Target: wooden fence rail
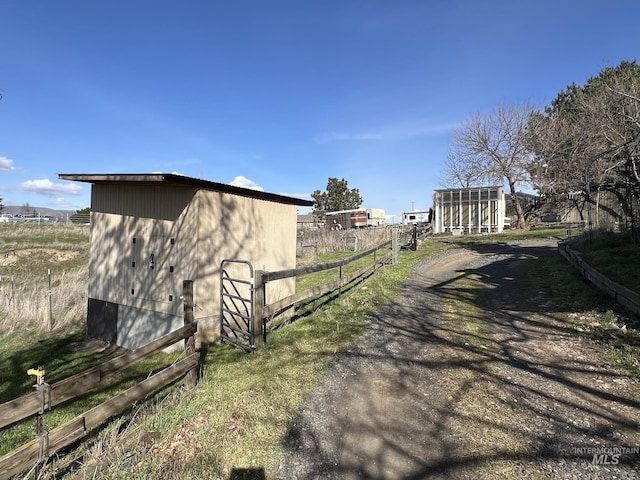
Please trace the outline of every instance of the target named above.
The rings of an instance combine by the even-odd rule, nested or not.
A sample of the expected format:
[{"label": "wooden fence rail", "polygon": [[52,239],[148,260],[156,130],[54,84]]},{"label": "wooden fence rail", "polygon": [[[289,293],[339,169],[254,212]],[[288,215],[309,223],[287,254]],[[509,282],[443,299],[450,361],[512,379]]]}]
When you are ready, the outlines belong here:
[{"label": "wooden fence rail", "polygon": [[390,240],[345,259],[323,264],[319,264],[295,269],[290,269],[263,273],[263,282],[266,283],[277,280],[293,277],[301,276],[307,274],[314,273],[344,266],[357,260],[373,253],[378,250],[391,245],[392,240]]},{"label": "wooden fence rail", "polygon": [[[314,296],[324,294],[338,289],[348,284],[357,278],[363,276],[368,273],[374,273],[376,269],[377,265],[387,263],[390,257],[390,253],[388,255],[372,264],[332,282],[303,291],[282,299],[269,305],[265,305],[263,309],[263,318],[269,317],[278,313],[290,307],[296,303],[303,301]],[[256,315],[256,319],[260,318]]]},{"label": "wooden fence rail", "polygon": [[[109,418],[120,413],[137,401],[182,377],[196,371],[198,363],[198,354],[187,348],[185,358],[166,368],[134,386],[62,425],[55,428],[43,436],[25,444],[0,458],[0,480],[5,480],[24,471],[41,462],[54,453],[78,440],[89,430],[100,425]],[[186,322],[185,326],[159,338],[140,348],[115,358],[95,367],[51,385],[51,396],[47,403],[47,407],[56,405],[85,393],[101,384],[103,379],[130,366],[143,359],[179,341],[186,340],[188,346],[197,330],[197,323]],[[35,414],[42,413],[42,402],[41,393],[37,391],[0,405],[0,427],[6,426]]]},{"label": "wooden fence rail", "polygon": [[[52,407],[85,393],[101,384],[104,379],[161,350],[183,339],[193,336],[197,327],[195,323],[183,327],[159,338],[138,349],[124,354],[95,367],[55,383],[51,384],[51,400],[47,405]],[[35,391],[0,405],[0,429],[29,417],[39,412],[41,408],[41,392]]]},{"label": "wooden fence rail", "polygon": [[[255,283],[254,327],[256,346],[264,342],[266,320],[296,304],[312,297],[340,289],[358,278],[375,273],[378,267],[386,263],[395,261],[398,247],[398,241],[397,232],[392,239],[350,257],[338,261],[293,269],[270,272],[258,270],[255,275]],[[340,278],[332,282],[322,285],[294,294],[268,305],[265,304],[265,287],[268,282],[293,277],[314,273],[335,268],[340,268]],[[342,275],[342,267],[371,254],[375,255],[372,263],[356,271],[346,275]],[[387,253],[379,258],[375,258],[377,251],[391,247],[391,252]]]},{"label": "wooden fence rail", "polygon": [[566,243],[558,243],[558,249],[560,254],[578,269],[584,278],[598,289],[613,298],[616,302],[635,314],[640,314],[640,295],[637,293],[625,287],[614,282],[600,273],[583,260],[580,254],[572,249]]}]

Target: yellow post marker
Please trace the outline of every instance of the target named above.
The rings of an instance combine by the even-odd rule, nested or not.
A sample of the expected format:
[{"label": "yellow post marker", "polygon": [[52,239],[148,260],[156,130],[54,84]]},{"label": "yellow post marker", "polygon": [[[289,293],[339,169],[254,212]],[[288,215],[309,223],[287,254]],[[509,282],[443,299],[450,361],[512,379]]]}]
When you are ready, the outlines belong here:
[{"label": "yellow post marker", "polygon": [[35,377],[40,377],[44,376],[45,372],[44,368],[43,370],[41,370],[32,368],[32,369],[27,370],[27,374],[30,375],[37,376]]},{"label": "yellow post marker", "polygon": [[39,445],[39,450],[38,459],[34,467],[35,471],[35,478],[40,478],[41,469],[49,456],[49,442],[48,431],[44,429],[43,415],[46,408],[51,409],[51,389],[49,384],[45,382],[45,369],[43,365],[39,365],[37,369],[33,368],[27,370],[27,375],[32,375],[36,377],[36,384],[34,386],[40,394],[41,406],[40,410],[36,415],[36,426],[34,434]]},{"label": "yellow post marker", "polygon": [[36,376],[36,387],[40,386],[45,385],[45,370],[44,366],[40,365],[36,370],[36,368],[32,368],[28,370],[27,369],[27,374],[30,375]]}]

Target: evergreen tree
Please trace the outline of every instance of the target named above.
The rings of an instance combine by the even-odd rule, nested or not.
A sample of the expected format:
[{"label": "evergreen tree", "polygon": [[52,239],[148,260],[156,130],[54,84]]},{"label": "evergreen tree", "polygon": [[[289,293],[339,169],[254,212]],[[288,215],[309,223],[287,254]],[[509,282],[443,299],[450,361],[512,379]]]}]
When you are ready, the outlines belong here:
[{"label": "evergreen tree", "polygon": [[327,212],[356,209],[362,205],[363,201],[357,188],[349,189],[347,180],[343,179],[339,180],[336,178],[329,177],[327,184],[326,191],[322,192],[319,190],[314,191],[311,195],[315,203],[313,213],[319,217],[323,217]]}]

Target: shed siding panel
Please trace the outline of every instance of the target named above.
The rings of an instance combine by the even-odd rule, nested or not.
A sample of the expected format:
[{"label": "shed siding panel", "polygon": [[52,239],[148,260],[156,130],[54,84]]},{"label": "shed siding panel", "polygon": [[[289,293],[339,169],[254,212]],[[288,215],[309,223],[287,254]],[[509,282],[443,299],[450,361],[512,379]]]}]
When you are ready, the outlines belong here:
[{"label": "shed siding panel", "polygon": [[[139,308],[180,315],[183,308],[180,299],[183,280],[192,278],[195,274],[195,222],[197,206],[191,202],[195,191],[187,189],[149,187],[127,188],[117,185],[95,185],[92,197],[91,247],[89,269],[89,297]],[[149,258],[153,253],[155,261],[155,267],[150,269]],[[154,214],[163,219],[154,218]]]},{"label": "shed siding panel", "polygon": [[[201,210],[198,245],[198,263],[199,269],[195,284],[197,308],[195,314],[196,318],[218,319],[219,311],[219,286],[220,264],[223,259],[233,259],[249,261],[255,269],[264,269],[271,271],[294,268],[296,259],[296,223],[297,209],[295,205],[286,205],[268,201],[236,196],[219,192],[199,191]],[[287,279],[267,285],[267,302],[269,303],[295,292],[295,279]],[[216,334],[216,319],[210,329]],[[242,275],[247,275],[240,266],[237,271]]]},{"label": "shed siding panel", "polygon": [[112,184],[97,184],[92,186],[92,211],[142,218],[175,221],[182,215],[192,200],[197,190],[193,188],[183,187],[174,187],[163,185],[134,185]]}]

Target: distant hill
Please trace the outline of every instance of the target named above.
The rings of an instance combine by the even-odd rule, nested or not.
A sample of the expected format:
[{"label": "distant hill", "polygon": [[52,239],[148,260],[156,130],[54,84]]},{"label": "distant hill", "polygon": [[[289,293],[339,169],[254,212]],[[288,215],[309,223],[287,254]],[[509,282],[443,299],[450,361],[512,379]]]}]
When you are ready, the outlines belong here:
[{"label": "distant hill", "polygon": [[51,216],[55,221],[64,222],[72,215],[76,213],[76,210],[64,210],[33,206],[25,206],[23,205],[19,206],[5,205],[3,208],[3,213],[7,213],[13,215],[25,215],[30,216],[32,215]]}]

